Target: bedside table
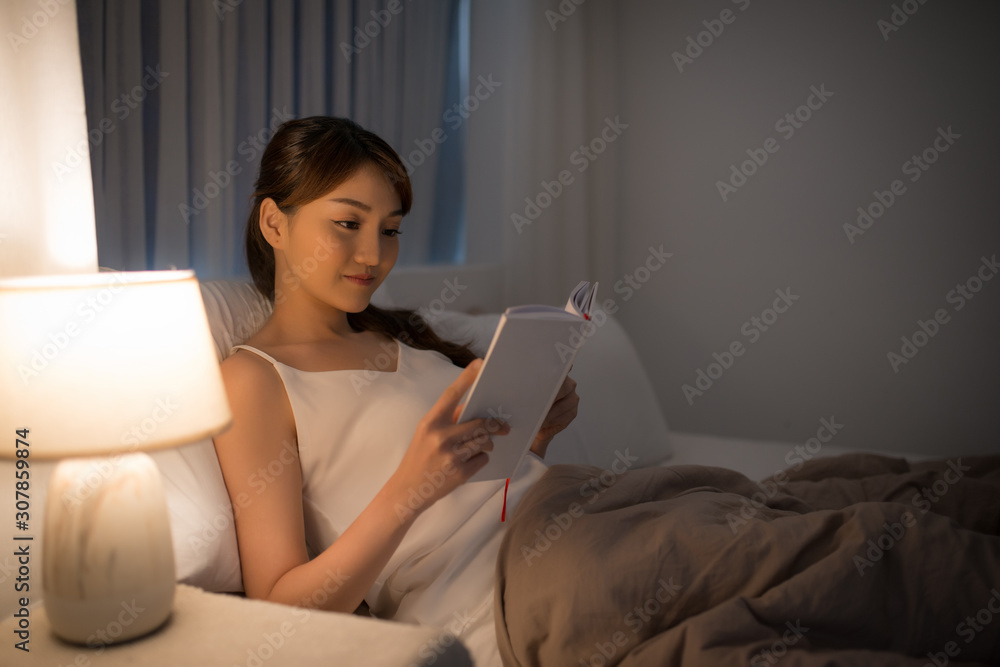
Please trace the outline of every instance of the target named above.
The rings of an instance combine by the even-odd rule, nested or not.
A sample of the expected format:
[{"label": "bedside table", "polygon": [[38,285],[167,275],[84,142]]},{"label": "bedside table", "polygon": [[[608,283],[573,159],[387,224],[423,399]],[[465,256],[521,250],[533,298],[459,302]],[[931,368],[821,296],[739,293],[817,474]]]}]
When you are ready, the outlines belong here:
[{"label": "bedside table", "polygon": [[133,665],[173,667],[184,664],[256,667],[305,667],[313,665],[353,665],[403,667],[424,665],[469,667],[473,664],[466,648],[446,630],[362,617],[357,615],[312,610],[206,591],[178,583],[171,616],[163,626],[148,635],[126,643],[101,646],[98,639],[93,648],[65,643],[52,634],[42,606],[31,607],[29,653],[15,649],[15,617],[7,617],[0,625],[0,664],[75,667]]}]

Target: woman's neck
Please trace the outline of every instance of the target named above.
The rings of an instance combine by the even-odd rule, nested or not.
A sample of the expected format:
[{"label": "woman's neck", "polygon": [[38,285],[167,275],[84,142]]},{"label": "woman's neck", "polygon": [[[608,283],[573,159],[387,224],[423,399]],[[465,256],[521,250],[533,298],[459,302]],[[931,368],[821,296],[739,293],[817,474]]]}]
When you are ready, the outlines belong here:
[{"label": "woman's neck", "polygon": [[348,321],[347,313],[324,304],[309,303],[304,299],[286,299],[275,303],[272,314],[261,333],[266,333],[268,339],[283,343],[320,342],[349,338],[357,334]]}]

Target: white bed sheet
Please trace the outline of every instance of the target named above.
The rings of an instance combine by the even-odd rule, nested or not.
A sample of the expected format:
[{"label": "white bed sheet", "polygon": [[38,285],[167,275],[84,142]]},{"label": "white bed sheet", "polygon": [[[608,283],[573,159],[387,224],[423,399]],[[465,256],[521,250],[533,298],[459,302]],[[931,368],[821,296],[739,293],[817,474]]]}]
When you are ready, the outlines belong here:
[{"label": "white bed sheet", "polygon": [[[824,443],[815,454],[810,453],[804,443],[768,441],[671,431],[670,436],[674,455],[660,464],[664,466],[695,464],[728,468],[742,473],[754,481],[759,480],[789,467],[797,462],[797,458],[785,458],[801,456],[803,460],[808,456],[820,457],[838,455],[856,450]],[[913,461],[931,458],[920,454],[876,451],[872,453],[904,458]],[[817,449],[814,442],[812,448]]]}]

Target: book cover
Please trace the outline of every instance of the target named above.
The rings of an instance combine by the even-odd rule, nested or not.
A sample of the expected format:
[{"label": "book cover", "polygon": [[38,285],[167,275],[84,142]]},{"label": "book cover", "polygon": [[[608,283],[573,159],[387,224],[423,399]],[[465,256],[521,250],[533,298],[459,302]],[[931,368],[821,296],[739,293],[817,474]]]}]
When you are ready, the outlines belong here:
[{"label": "book cover", "polygon": [[577,353],[594,325],[589,319],[591,307],[596,298],[597,283],[582,281],[571,293],[564,309],[542,305],[530,305],[508,308],[502,315],[476,381],[468,392],[468,397],[457,423],[480,417],[502,418],[512,426],[508,435],[492,435],[494,446],[486,466],[470,478],[469,482],[503,480],[513,476],[530,447],[552,405]]}]

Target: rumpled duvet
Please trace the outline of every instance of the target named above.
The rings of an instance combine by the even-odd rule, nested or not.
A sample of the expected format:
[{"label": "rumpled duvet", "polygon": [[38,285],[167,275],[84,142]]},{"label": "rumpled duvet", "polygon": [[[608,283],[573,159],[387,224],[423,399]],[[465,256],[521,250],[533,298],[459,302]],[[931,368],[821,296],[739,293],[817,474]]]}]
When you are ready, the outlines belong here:
[{"label": "rumpled duvet", "polygon": [[652,665],[737,665],[755,667],[807,665],[905,665],[1000,664],[1000,457],[963,457],[915,464],[867,453],[809,460],[758,483],[722,467],[682,466],[631,470],[555,464],[523,498],[510,522],[497,559],[495,613],[498,644],[505,665],[627,666]]}]

